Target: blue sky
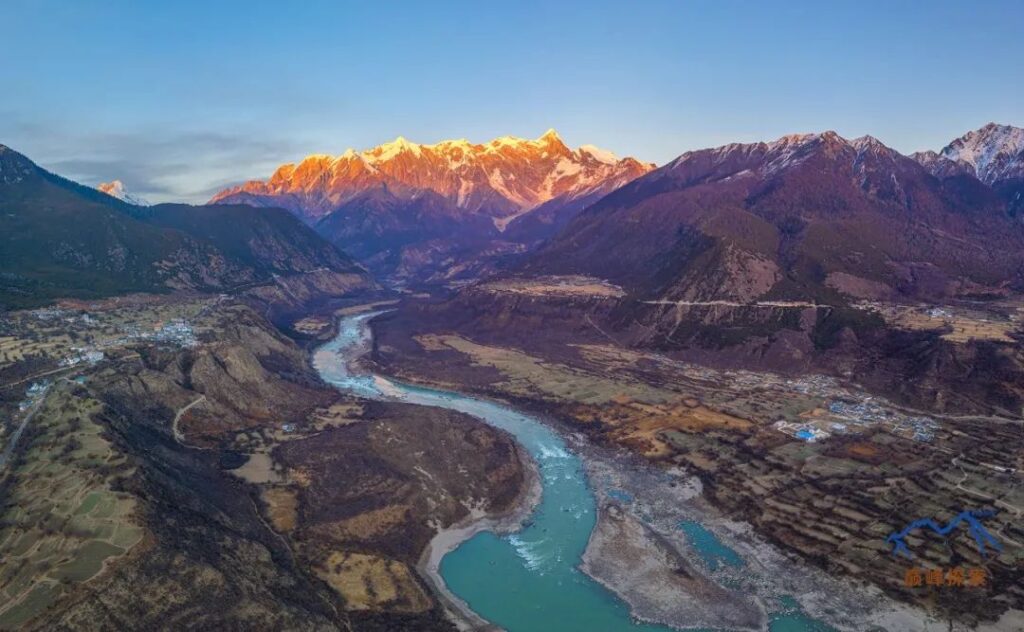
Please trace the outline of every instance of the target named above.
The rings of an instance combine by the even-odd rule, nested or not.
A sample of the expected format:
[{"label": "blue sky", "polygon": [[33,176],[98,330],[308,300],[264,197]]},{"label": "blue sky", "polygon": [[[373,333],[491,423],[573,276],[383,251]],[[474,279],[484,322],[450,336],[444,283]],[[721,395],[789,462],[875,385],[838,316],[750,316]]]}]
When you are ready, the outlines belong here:
[{"label": "blue sky", "polygon": [[340,153],[349,147],[366,148],[402,135],[418,143],[463,137],[480,142],[506,134],[535,137],[553,126],[571,146],[589,143],[660,164],[687,150],[739,141],[769,140],[787,133],[834,129],[848,138],[869,133],[901,151],[935,148],[991,120],[1024,126],[1024,2],[601,2],[222,2],[218,1],[132,2],[3,0],[0,23],[4,54],[0,64],[0,140],[57,172],[89,184],[120,177],[130,189],[156,200],[179,199],[201,201],[226,184],[269,175],[275,165],[313,153]]}]

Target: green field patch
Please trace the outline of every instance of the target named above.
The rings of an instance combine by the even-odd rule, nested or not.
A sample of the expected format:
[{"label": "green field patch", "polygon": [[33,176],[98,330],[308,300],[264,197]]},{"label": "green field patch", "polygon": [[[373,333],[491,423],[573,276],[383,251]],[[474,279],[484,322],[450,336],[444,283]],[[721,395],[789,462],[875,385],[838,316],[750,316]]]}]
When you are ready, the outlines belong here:
[{"label": "green field patch", "polygon": [[12,576],[8,580],[6,576],[6,568],[4,577],[5,581],[5,592],[9,600],[15,598],[30,588],[34,577],[38,571],[27,560],[4,566],[10,566],[10,572]]},{"label": "green field patch", "polygon": [[82,399],[70,390],[56,385],[38,416],[40,435],[27,447],[24,463],[18,468],[2,518],[10,527],[0,535],[0,629],[14,628],[49,605],[63,593],[63,582],[84,582],[102,571],[105,560],[121,555],[141,540],[145,531],[132,523],[135,501],[130,495],[113,492],[110,477],[125,475],[130,471],[126,461],[102,436],[92,416],[101,406],[94,400]]},{"label": "green field patch", "polygon": [[39,543],[34,554],[32,555],[33,559],[38,559],[58,553],[60,551],[64,536],[47,538],[40,534],[38,536]]},{"label": "green field patch", "polygon": [[75,510],[74,515],[81,515],[88,514],[97,504],[102,496],[97,492],[93,492],[88,494],[79,507]]},{"label": "green field patch", "polygon": [[129,549],[140,541],[143,535],[142,529],[129,525],[121,524],[116,527],[115,532],[110,539],[111,543],[126,550]]},{"label": "green field patch", "polygon": [[0,626],[4,629],[17,629],[32,618],[45,610],[52,605],[62,591],[59,586],[52,584],[39,584],[19,602],[0,613]]},{"label": "green field patch", "polygon": [[111,517],[118,504],[118,500],[114,495],[105,494],[99,504],[92,513],[91,517],[98,520],[107,519]]},{"label": "green field patch", "polygon": [[31,532],[26,532],[18,536],[9,550],[9,556],[20,556],[25,554],[38,540],[38,536]]},{"label": "green field patch", "polygon": [[71,581],[79,582],[87,580],[97,574],[102,568],[105,559],[123,554],[124,550],[106,542],[97,540],[90,540],[78,550],[73,560],[58,567],[51,575],[54,579],[61,580],[67,579]]}]

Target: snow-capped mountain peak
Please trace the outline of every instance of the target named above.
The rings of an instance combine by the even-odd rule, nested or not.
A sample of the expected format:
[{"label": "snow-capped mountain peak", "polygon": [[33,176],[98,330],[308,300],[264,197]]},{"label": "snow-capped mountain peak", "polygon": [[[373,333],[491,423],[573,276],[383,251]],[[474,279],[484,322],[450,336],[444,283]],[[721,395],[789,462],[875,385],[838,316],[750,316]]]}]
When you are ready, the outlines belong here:
[{"label": "snow-capped mountain peak", "polygon": [[114,181],[102,183],[95,188],[100,191],[127,203],[138,206],[147,206],[151,205],[148,201],[127,191],[123,183],[119,180],[112,180]]},{"label": "snow-capped mountain peak", "polygon": [[941,157],[968,167],[981,180],[990,185],[1007,179],[1024,177],[1024,129],[1008,125],[990,123],[979,129],[968,133],[952,142],[940,152]]},{"label": "snow-capped mountain peak", "polygon": [[555,130],[551,129],[536,139],[504,136],[479,145],[463,139],[442,141],[434,144],[418,144],[400,136],[392,141],[363,151],[349,150],[337,156],[318,154],[308,156],[297,164],[282,165],[267,181],[252,181],[217,194],[210,202],[240,202],[281,205],[310,220],[329,214],[343,204],[373,189],[384,187],[395,196],[410,199],[426,191],[439,195],[457,208],[469,213],[489,216],[500,229],[511,220],[552,199],[571,199],[609,191],[653,169],[653,165],[630,158],[620,159],[610,152],[587,144],[574,150],[567,146]]}]

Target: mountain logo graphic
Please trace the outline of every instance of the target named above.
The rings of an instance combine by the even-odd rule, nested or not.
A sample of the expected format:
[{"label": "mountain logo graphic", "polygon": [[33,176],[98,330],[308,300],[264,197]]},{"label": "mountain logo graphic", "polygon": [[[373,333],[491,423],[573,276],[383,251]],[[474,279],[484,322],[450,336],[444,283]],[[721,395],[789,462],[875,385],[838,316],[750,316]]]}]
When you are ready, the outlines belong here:
[{"label": "mountain logo graphic", "polygon": [[893,546],[892,555],[900,554],[908,558],[913,557],[904,539],[914,531],[920,529],[928,529],[943,537],[947,536],[963,523],[967,524],[969,532],[975,540],[981,555],[987,555],[987,545],[997,551],[1003,550],[1000,543],[986,530],[981,521],[998,513],[994,509],[964,510],[946,524],[941,525],[931,518],[924,518],[913,521],[900,531],[891,533],[885,541]]}]

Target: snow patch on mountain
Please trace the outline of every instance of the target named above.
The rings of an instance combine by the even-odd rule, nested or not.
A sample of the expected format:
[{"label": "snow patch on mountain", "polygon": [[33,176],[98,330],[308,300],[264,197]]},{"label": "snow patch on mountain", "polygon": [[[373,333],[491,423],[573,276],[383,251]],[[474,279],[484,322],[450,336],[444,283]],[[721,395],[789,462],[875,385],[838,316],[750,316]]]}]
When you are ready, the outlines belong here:
[{"label": "snow patch on mountain", "polygon": [[614,165],[620,160],[618,158],[613,152],[599,148],[593,145],[586,144],[579,147],[579,151],[592,157],[596,160],[605,164]]},{"label": "snow patch on mountain", "polygon": [[1003,180],[1024,177],[1024,129],[1008,125],[991,123],[954,140],[939,153],[942,157],[955,163],[968,166],[979,179],[990,185]]},{"label": "snow patch on mountain", "polygon": [[138,206],[149,206],[150,204],[146,199],[128,192],[122,181],[114,179],[113,181],[102,183],[95,188],[100,191],[127,203]]}]

